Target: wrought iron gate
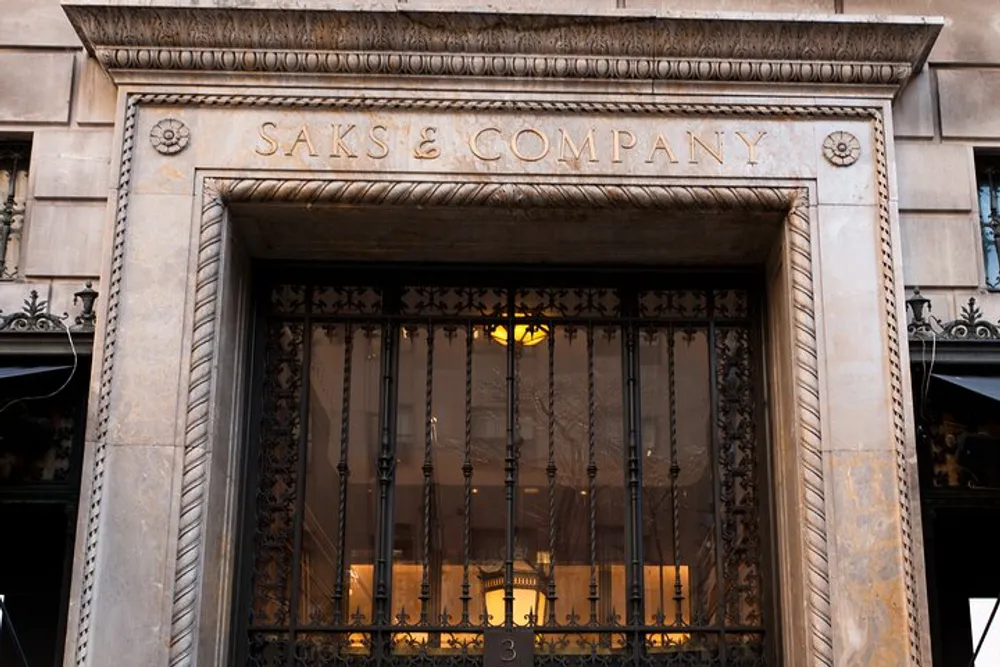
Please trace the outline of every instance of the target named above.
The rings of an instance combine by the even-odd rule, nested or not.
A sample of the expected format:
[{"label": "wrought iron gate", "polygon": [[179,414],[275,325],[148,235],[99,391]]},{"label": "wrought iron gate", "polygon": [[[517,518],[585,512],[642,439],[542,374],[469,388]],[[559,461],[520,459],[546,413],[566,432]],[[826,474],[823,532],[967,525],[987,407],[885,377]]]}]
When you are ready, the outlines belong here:
[{"label": "wrought iron gate", "polygon": [[238,620],[241,662],[254,665],[439,664],[476,666],[490,662],[490,637],[497,629],[531,636],[532,655],[513,664],[623,664],[756,666],[767,664],[763,470],[756,389],[755,302],[743,276],[697,285],[652,272],[420,271],[388,268],[374,273],[333,272],[267,287],[258,403],[263,412],[248,469],[247,532]]}]

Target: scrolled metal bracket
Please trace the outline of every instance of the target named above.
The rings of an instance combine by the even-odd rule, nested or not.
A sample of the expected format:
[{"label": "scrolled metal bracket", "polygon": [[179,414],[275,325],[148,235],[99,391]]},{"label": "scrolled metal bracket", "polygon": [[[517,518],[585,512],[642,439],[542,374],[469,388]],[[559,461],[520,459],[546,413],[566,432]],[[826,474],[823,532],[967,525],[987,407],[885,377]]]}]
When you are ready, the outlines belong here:
[{"label": "scrolled metal bracket", "polygon": [[99,293],[92,288],[92,282],[87,282],[84,288],[74,294],[74,303],[82,302],[82,310],[74,319],[75,324],[71,326],[65,321],[69,318],[69,313],[64,313],[60,316],[49,312],[49,302],[41,298],[37,290],[32,289],[24,300],[21,311],[5,314],[0,309],[0,332],[26,333],[75,332],[88,333],[93,331],[96,320],[94,306]]},{"label": "scrolled metal bracket", "polygon": [[30,290],[29,297],[24,300],[22,310],[5,316],[0,309],[0,331],[23,332],[41,332],[64,331],[67,327],[64,321],[69,315],[64,313],[61,317],[48,313],[48,300],[40,299],[37,290]]},{"label": "scrolled metal bracket", "polygon": [[910,338],[918,340],[933,339],[941,341],[979,341],[1000,342],[1000,324],[987,320],[975,297],[970,297],[961,310],[960,316],[955,320],[943,321],[931,314],[931,301],[920,292],[919,288],[915,288],[912,296],[905,301],[910,318],[907,328]]}]

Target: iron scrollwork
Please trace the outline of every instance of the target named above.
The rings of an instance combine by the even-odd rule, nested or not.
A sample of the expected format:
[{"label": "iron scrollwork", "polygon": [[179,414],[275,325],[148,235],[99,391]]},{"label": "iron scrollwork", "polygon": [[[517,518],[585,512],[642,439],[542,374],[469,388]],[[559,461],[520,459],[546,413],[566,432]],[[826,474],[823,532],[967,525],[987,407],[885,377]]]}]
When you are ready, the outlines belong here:
[{"label": "iron scrollwork", "polygon": [[95,303],[98,297],[98,292],[92,288],[92,282],[87,282],[84,288],[74,294],[74,303],[81,302],[81,311],[75,318],[72,327],[66,322],[69,316],[66,312],[60,316],[50,313],[48,300],[41,298],[37,290],[31,290],[28,297],[24,299],[22,309],[5,315],[0,309],[0,332],[31,333],[43,333],[72,331],[77,332],[92,332],[96,322]]},{"label": "iron scrollwork", "polygon": [[527,633],[534,664],[558,667],[617,665],[626,660],[659,665],[766,665],[765,593],[759,499],[758,408],[753,387],[755,356],[747,292],[739,289],[649,289],[626,282],[602,288],[536,287],[516,283],[493,287],[409,286],[413,271],[366,286],[280,284],[271,289],[259,390],[262,398],[247,529],[252,532],[241,634],[248,664],[484,667],[488,632]]},{"label": "iron scrollwork", "polygon": [[989,321],[985,316],[975,297],[970,297],[962,308],[958,318],[948,321],[943,321],[931,314],[931,301],[917,288],[906,302],[910,315],[908,330],[910,337],[916,339],[934,339],[944,341],[989,341],[1000,342],[1000,324]]}]

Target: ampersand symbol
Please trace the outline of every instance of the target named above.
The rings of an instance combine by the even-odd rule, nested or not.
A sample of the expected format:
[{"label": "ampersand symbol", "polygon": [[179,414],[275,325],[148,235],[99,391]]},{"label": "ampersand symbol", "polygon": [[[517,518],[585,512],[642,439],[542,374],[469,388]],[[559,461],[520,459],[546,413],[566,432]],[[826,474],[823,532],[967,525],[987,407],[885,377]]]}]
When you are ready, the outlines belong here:
[{"label": "ampersand symbol", "polygon": [[430,126],[421,130],[420,137],[421,140],[413,154],[416,159],[437,159],[440,155],[440,149],[433,145],[436,141],[436,137],[437,127]]}]

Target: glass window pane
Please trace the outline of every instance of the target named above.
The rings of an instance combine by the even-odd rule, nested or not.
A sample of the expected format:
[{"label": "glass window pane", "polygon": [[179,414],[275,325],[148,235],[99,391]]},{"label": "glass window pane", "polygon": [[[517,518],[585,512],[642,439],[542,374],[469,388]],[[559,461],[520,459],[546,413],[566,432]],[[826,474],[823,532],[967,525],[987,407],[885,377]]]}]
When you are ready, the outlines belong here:
[{"label": "glass window pane", "polygon": [[[523,567],[538,571],[540,594],[535,614],[542,613],[542,623],[606,623],[613,617],[625,614],[623,454],[621,340],[616,330],[591,332],[592,347],[588,346],[587,327],[554,327],[547,343],[518,349],[519,424],[529,423],[533,428],[521,436],[516,514],[517,540]],[[514,623],[524,624],[526,620],[518,616]],[[554,355],[550,368],[550,348]]]},{"label": "glass window pane", "polygon": [[312,327],[309,379],[310,396],[301,562],[299,622],[340,623],[353,616],[371,619],[375,515],[374,470],[378,441],[377,421],[370,420],[369,415],[378,413],[380,361],[378,340],[370,329],[347,324],[325,324]]},{"label": "glass window pane", "polygon": [[[679,625],[691,623],[695,618],[710,622],[718,601],[711,429],[711,391],[709,374],[708,331],[691,327],[683,330],[655,328],[645,330],[641,337],[643,457],[643,532],[645,555],[645,622],[654,625]],[[670,633],[655,638],[656,643],[686,640],[683,633]]]},{"label": "glass window pane", "polygon": [[972,636],[972,652],[982,643],[975,664],[983,666],[992,665],[1000,665],[1000,619],[994,617],[987,631],[987,625],[996,606],[997,598],[970,598],[969,602]]}]

